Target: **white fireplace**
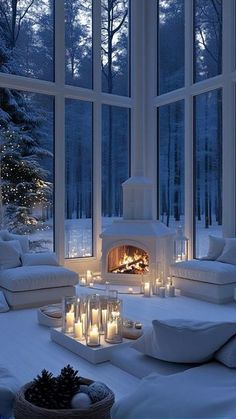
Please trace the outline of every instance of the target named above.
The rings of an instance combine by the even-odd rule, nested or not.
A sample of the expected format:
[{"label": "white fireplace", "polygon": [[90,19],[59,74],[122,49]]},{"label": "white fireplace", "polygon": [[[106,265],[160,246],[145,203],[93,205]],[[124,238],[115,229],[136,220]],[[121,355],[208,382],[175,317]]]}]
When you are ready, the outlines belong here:
[{"label": "white fireplace", "polygon": [[111,225],[105,229],[101,235],[102,241],[102,277],[107,281],[118,284],[133,285],[140,285],[142,274],[148,278],[154,279],[157,274],[157,269],[162,270],[165,277],[168,273],[168,268],[173,258],[173,243],[174,231],[170,229],[160,222],[152,219],[152,184],[147,178],[137,176],[129,178],[123,185],[123,219],[113,221]]}]

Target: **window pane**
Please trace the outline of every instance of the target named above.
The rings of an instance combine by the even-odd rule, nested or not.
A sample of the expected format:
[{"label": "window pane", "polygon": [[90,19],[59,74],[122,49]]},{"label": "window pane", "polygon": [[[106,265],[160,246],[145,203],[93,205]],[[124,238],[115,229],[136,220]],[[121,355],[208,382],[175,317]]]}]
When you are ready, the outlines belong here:
[{"label": "window pane", "polygon": [[0,166],[1,170],[0,185],[0,212],[1,228],[6,228],[15,233],[30,235],[30,246],[33,251],[53,250],[53,141],[53,115],[54,103],[52,98],[45,95],[28,93],[6,89],[0,89]]},{"label": "window pane", "polygon": [[159,108],[159,151],[160,155],[159,159],[159,185],[160,215],[159,219],[167,225],[175,228],[180,225],[184,225],[184,101],[179,101],[172,104],[163,106]]},{"label": "window pane", "polygon": [[208,236],[210,234],[217,236],[222,236],[222,119],[221,90],[217,90],[200,95],[195,98],[195,109],[196,113],[195,118],[195,232],[195,256],[200,257],[207,254]]},{"label": "window pane", "polygon": [[54,0],[25,0],[23,1],[1,0],[0,9],[0,72],[9,73],[52,81],[54,77]]},{"label": "window pane", "polygon": [[65,229],[65,258],[71,258],[91,256],[93,252],[92,245],[92,103],[67,99],[65,115],[66,117],[66,195],[65,199],[66,203],[65,214],[66,212]]},{"label": "window pane", "polygon": [[66,83],[68,84],[86,88],[92,88],[92,0],[81,1],[79,0],[65,0],[65,36],[66,58],[65,56],[66,66],[65,70],[66,74]]},{"label": "window pane", "polygon": [[122,95],[129,95],[129,18],[128,14],[129,0],[101,0],[102,12],[101,18],[102,20],[102,47],[101,51],[102,71],[102,88],[104,92]]},{"label": "window pane", "polygon": [[104,227],[112,221],[112,217],[122,217],[123,212],[122,205],[122,184],[129,176],[129,110],[124,108],[104,105],[102,109],[102,206],[103,226]]},{"label": "window pane", "polygon": [[183,87],[184,83],[184,0],[159,0],[158,3],[159,18],[158,33],[159,42],[158,55],[158,74],[159,94],[164,93]]},{"label": "window pane", "polygon": [[195,82],[215,76],[221,73],[222,69],[222,0],[195,0],[195,69],[194,78]]}]

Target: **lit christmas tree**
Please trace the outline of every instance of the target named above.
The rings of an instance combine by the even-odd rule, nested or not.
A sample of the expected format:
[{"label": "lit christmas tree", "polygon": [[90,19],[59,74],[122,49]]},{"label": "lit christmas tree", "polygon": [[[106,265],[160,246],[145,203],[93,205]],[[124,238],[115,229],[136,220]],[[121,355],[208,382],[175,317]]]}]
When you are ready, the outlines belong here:
[{"label": "lit christmas tree", "polygon": [[[20,233],[30,233],[36,229],[43,228],[43,222],[39,218],[35,216],[35,208],[49,208],[52,204],[52,185],[50,181],[50,173],[42,165],[43,159],[47,159],[52,157],[52,153],[44,148],[40,144],[42,139],[45,134],[42,129],[44,119],[43,115],[36,110],[32,100],[32,96],[19,91],[2,88],[0,91],[0,199],[1,205],[0,212],[1,220],[1,225],[7,227],[12,231]],[[12,64],[11,55],[11,51],[7,48],[0,31],[0,72],[9,72]]]}]

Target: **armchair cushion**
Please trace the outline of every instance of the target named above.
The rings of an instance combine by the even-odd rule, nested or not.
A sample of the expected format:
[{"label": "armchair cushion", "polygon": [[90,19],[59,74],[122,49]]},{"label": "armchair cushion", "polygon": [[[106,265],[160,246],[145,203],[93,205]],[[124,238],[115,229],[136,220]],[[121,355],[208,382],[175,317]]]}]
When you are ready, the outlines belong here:
[{"label": "armchair cushion", "polygon": [[0,271],[0,287],[13,292],[35,290],[53,288],[57,287],[72,286],[76,285],[78,281],[78,274],[68,269],[58,266],[40,265],[42,266],[23,266],[16,268],[4,270]]},{"label": "armchair cushion", "polygon": [[7,269],[19,267],[21,264],[20,256],[22,252],[22,249],[19,241],[17,240],[13,240],[9,241],[0,241],[0,263],[1,269]]}]

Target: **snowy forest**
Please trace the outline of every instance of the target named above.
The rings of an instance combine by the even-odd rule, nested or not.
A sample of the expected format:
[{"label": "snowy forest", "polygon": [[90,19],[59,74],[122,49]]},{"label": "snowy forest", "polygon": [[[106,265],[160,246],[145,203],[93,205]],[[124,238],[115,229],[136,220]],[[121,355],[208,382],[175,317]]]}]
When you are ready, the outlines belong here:
[{"label": "snowy forest", "polygon": [[[53,249],[54,177],[54,135],[54,99],[46,95],[0,88],[0,204],[0,218],[1,226],[17,233],[31,235],[31,250]],[[93,182],[93,141],[97,140],[93,132],[93,102],[65,98],[65,146],[66,180],[65,212],[66,258],[92,255],[92,228]],[[54,18],[54,0],[0,0],[0,72],[54,82]],[[197,229],[215,227],[222,224],[222,206],[221,163],[222,149],[221,126],[221,90],[196,96],[194,107],[195,113],[195,209]],[[160,107],[158,111],[159,173],[158,180],[160,219],[168,225],[174,226],[184,222],[184,105],[183,100]],[[128,109],[104,104],[102,110],[102,206],[103,226],[113,218],[122,216],[122,192],[121,185],[130,175],[130,113]],[[129,0],[101,0],[101,80],[103,93],[129,96],[130,75],[129,56]],[[65,0],[65,84],[88,89],[93,89],[93,53],[92,0]],[[163,94],[184,86],[184,0],[158,0],[157,4],[158,14],[158,94]],[[220,74],[222,61],[222,0],[195,0],[194,55],[193,77],[196,82]]]}]

